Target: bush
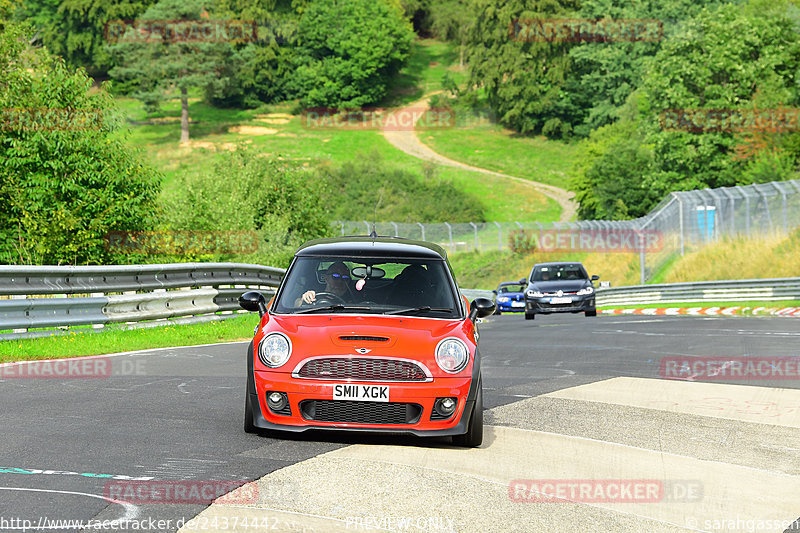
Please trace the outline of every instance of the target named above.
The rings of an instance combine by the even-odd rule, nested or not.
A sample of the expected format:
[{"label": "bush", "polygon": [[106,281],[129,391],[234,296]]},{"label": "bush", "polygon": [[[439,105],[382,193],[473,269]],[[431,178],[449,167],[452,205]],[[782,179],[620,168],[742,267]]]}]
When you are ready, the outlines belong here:
[{"label": "bush", "polygon": [[410,24],[404,17],[402,11],[390,6],[385,2],[372,0],[318,0],[308,5],[299,23],[296,56],[296,70],[292,82],[293,89],[305,107],[328,107],[343,108],[358,107],[377,102],[385,95],[388,83],[400,69],[408,57],[414,35]]},{"label": "bush", "polygon": [[0,134],[0,263],[80,264],[113,262],[114,257],[105,247],[104,236],[112,230],[133,231],[148,228],[156,214],[156,200],[160,189],[160,174],[139,162],[136,154],[121,141],[114,118],[115,109],[111,98],[104,89],[93,90],[91,81],[83,70],[75,71],[67,67],[62,59],[52,57],[43,49],[31,47],[28,32],[22,27],[10,24],[0,30],[0,108],[3,112]]},{"label": "bush", "polygon": [[177,257],[150,257],[149,262],[172,261],[233,261],[252,262],[281,267],[287,267],[296,248],[308,240],[332,235],[327,208],[322,198],[328,197],[327,188],[311,178],[311,171],[279,160],[259,157],[248,152],[242,145],[236,152],[223,154],[221,159],[207,173],[182,178],[179,183],[180,195],[169,199],[165,203],[163,227],[171,231],[208,231],[239,232],[254,231],[258,236],[259,245],[256,251],[241,250],[232,252],[181,254]]},{"label": "bush", "polygon": [[423,168],[424,176],[420,177],[407,170],[392,167],[384,163],[377,154],[357,158],[338,167],[321,167],[317,174],[317,179],[331,190],[337,192],[335,200],[327,206],[330,220],[371,220],[379,199],[381,200],[375,213],[378,221],[411,222],[452,222],[485,221],[485,215],[479,201],[469,196],[448,181],[440,179],[436,174],[436,168],[428,165]]},{"label": "bush", "polygon": [[512,253],[517,254],[532,254],[536,250],[538,243],[536,236],[536,232],[533,230],[524,230],[520,229],[511,231],[509,235],[509,247]]}]

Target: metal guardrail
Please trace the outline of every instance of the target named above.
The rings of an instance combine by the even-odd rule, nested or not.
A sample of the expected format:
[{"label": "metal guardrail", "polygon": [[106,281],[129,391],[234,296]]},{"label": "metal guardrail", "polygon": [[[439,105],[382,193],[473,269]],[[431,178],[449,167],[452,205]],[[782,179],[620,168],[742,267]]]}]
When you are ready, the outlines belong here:
[{"label": "metal guardrail", "polygon": [[[181,323],[206,320],[220,312],[232,313],[239,310],[238,297],[248,289],[257,289],[272,295],[285,274],[285,269],[249,264],[225,263],[184,263],[174,264],[118,266],[0,266],[0,331],[13,329],[13,333],[0,334],[0,340],[48,335],[52,332],[28,331],[45,328],[91,325],[100,326],[116,323],[137,323],[167,319],[182,319]],[[470,300],[480,296],[494,298],[492,291],[465,289],[461,292]]]},{"label": "metal guardrail", "polygon": [[0,330],[14,330],[13,334],[2,334],[0,338],[18,338],[26,335],[28,329],[147,321],[184,317],[201,317],[222,312],[238,311],[238,296],[248,288],[258,289],[268,294],[273,293],[286,273],[284,269],[251,264],[229,263],[184,263],[174,264],[118,266],[0,266],[0,299],[0,319]]},{"label": "metal guardrail", "polygon": [[774,278],[770,279],[732,280],[644,285],[598,289],[595,303],[599,306],[608,306],[663,303],[696,302],[754,301],[800,300],[800,278]]}]

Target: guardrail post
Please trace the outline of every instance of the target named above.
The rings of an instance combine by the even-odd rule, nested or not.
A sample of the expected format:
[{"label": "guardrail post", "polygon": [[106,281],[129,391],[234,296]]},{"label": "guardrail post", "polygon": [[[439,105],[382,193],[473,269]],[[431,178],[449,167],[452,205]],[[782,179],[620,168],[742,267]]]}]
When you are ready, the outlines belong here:
[{"label": "guardrail post", "polygon": [[680,243],[680,253],[682,257],[684,254],[684,222],[683,215],[684,217],[683,208],[683,201],[677,193],[673,192],[672,194],[674,198],[678,201],[679,221]]},{"label": "guardrail post", "polygon": [[[11,295],[10,298],[13,299],[26,299],[27,295]],[[24,328],[20,328],[22,329],[12,329],[13,333],[26,333],[28,330]]]},{"label": "guardrail post", "polygon": [[[95,292],[94,293],[90,293],[90,297],[103,297],[105,293]],[[92,329],[101,329],[105,327],[105,325],[103,324],[92,324]]]},{"label": "guardrail post", "polygon": [[475,247],[476,250],[479,250],[478,237],[478,232],[477,227],[473,222],[469,222],[469,224],[473,227],[474,231],[474,235]]}]

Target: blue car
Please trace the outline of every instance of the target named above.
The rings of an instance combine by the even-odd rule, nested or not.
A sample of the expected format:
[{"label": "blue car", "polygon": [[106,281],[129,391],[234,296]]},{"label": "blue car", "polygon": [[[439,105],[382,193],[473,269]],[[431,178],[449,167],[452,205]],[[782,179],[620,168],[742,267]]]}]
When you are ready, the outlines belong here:
[{"label": "blue car", "polygon": [[503,312],[525,312],[525,297],[524,293],[528,280],[524,278],[518,281],[510,281],[502,282],[498,285],[497,289],[493,291],[496,295],[496,309],[494,314],[500,314]]}]

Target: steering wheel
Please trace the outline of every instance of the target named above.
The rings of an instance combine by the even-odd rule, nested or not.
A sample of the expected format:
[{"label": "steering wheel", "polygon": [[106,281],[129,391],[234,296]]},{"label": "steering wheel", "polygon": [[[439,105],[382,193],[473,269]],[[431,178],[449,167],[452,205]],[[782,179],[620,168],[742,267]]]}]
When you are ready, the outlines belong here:
[{"label": "steering wheel", "polygon": [[346,304],[345,300],[339,296],[333,293],[327,292],[317,292],[315,296],[316,298],[316,303],[320,303],[322,301],[326,301],[332,304]]}]

